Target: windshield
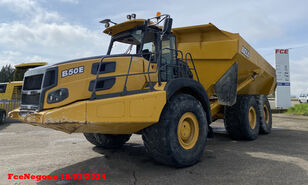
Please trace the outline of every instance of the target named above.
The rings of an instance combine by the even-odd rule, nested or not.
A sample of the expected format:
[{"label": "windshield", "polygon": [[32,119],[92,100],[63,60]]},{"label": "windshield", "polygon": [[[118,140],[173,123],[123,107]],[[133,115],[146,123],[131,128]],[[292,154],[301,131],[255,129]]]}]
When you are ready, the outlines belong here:
[{"label": "windshield", "polygon": [[111,55],[116,54],[136,54],[139,47],[142,41],[143,35],[144,34],[142,30],[138,29],[136,30],[134,30],[120,34],[113,38],[113,42],[111,43],[112,45],[110,53]]},{"label": "windshield", "polygon": [[0,93],[5,93],[7,84],[0,84]]}]

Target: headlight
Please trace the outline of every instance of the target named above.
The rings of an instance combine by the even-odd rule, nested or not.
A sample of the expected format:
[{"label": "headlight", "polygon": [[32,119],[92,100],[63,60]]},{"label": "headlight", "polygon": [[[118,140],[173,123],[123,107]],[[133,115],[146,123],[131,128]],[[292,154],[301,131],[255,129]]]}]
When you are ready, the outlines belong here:
[{"label": "headlight", "polygon": [[62,88],[55,90],[49,93],[48,92],[47,101],[48,104],[55,103],[62,101],[68,97],[69,93],[67,88]]}]

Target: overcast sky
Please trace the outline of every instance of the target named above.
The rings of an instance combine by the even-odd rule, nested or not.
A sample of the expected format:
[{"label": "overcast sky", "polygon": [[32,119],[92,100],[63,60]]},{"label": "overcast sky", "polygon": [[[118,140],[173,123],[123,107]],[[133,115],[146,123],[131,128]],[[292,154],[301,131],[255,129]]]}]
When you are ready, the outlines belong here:
[{"label": "overcast sky", "polygon": [[110,38],[102,33],[104,26],[98,23],[101,19],[110,18],[117,23],[125,20],[127,14],[136,13],[138,18],[146,18],[153,17],[157,11],[169,14],[174,18],[174,27],[187,26],[212,23],[219,28],[227,31],[239,33],[270,63],[274,66],[274,48],[295,48],[290,50],[291,88],[291,94],[296,95],[303,91],[308,89],[308,8],[308,1],[302,0],[285,1],[281,0],[219,0],[215,1],[209,0],[189,1],[185,0],[161,1],[116,0],[112,1],[94,0],[55,0],[51,1],[45,0],[0,0],[0,66],[7,64],[15,64],[26,62],[46,61],[50,64],[66,60],[82,57],[105,54]]}]

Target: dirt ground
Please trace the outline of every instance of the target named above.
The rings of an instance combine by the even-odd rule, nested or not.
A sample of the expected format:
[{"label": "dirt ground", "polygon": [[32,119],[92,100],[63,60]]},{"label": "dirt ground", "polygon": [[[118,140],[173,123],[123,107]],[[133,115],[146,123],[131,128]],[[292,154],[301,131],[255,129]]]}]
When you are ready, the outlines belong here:
[{"label": "dirt ground", "polygon": [[[221,120],[214,123],[215,137],[208,140],[206,150],[200,162],[194,166],[179,169],[161,165],[154,162],[146,153],[140,136],[134,135],[122,149],[116,150],[105,150],[95,147],[85,140],[82,134],[67,134],[52,130],[20,123],[8,123],[0,126],[0,185],[16,184],[63,185],[76,184],[80,185],[95,184],[130,184],[134,185],[141,184],[228,184],[308,184],[308,117],[282,114],[273,114],[273,132],[269,135],[260,135],[256,141],[232,141],[226,134]],[[102,174],[105,173],[106,180],[61,180],[61,174]],[[54,180],[9,180],[7,175],[12,173],[18,175],[28,174],[39,175],[57,175],[58,179]]]}]

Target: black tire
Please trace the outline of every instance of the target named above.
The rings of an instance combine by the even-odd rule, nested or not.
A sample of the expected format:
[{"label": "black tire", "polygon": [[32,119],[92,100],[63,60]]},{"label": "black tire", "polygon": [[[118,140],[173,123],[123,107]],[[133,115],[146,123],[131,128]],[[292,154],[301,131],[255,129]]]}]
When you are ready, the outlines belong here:
[{"label": "black tire", "polygon": [[259,108],[260,122],[260,134],[269,134],[271,132],[272,126],[272,114],[269,102],[266,96],[265,95],[261,95],[259,96],[258,96],[257,100]]},{"label": "black tire", "polygon": [[[179,167],[183,167],[192,165],[198,162],[203,154],[206,143],[208,131],[208,127],[206,118],[206,114],[200,102],[192,96],[187,94],[178,94],[173,97],[168,101],[163,110],[159,122],[149,127],[144,129],[142,137],[144,141],[145,149],[153,159],[160,163],[172,166]],[[194,142],[186,148],[183,147],[183,142],[181,145],[180,140],[181,140],[179,134],[180,120],[182,120],[185,115],[190,115],[195,120],[195,124],[197,129],[193,129],[193,127],[189,127],[193,131],[189,138],[194,138]],[[180,131],[181,135],[183,133]],[[194,134],[198,133],[198,135]]]},{"label": "black tire", "polygon": [[0,111],[0,124],[2,124],[6,122],[6,115],[5,111]]},{"label": "black tire", "polygon": [[131,134],[115,135],[108,134],[90,133],[84,133],[85,138],[91,143],[96,146],[101,147],[107,149],[113,149],[122,147],[130,138],[131,136]]},{"label": "black tire", "polygon": [[[236,104],[232,106],[226,106],[225,109],[225,113],[224,124],[227,131],[227,132],[232,139],[241,140],[254,140],[258,137],[260,126],[260,115],[259,117],[258,105],[255,96],[249,95],[239,95],[237,98]],[[253,110],[255,111],[254,118],[255,121],[249,121],[249,117],[250,111],[253,112]],[[253,126],[251,126],[250,122],[254,122]]]},{"label": "black tire", "polygon": [[0,124],[4,123],[3,122],[3,114],[4,113],[0,112]]}]

